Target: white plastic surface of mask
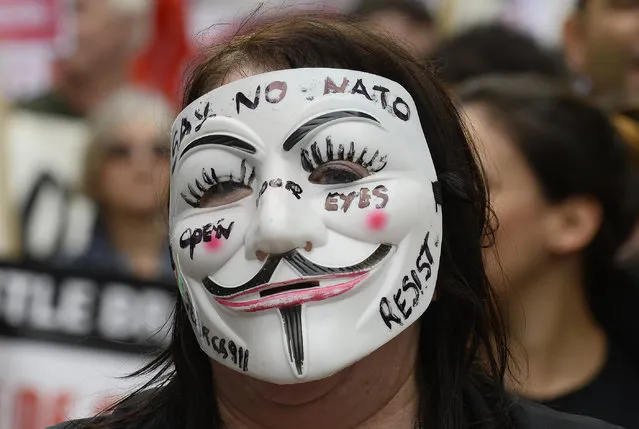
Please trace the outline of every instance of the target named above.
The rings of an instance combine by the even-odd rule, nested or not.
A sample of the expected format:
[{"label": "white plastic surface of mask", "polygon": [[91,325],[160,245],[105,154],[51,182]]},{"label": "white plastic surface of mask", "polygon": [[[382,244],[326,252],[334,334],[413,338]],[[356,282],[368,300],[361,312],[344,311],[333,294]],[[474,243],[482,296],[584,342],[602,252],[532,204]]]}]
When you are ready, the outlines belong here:
[{"label": "white plastic surface of mask", "polygon": [[172,130],[172,167],[170,205],[170,240],[182,297],[203,352],[223,365],[256,378],[280,384],[305,382],[328,377],[372,353],[418,320],[431,302],[438,272],[442,234],[441,207],[436,203],[432,184],[438,180],[413,99],[402,86],[382,77],[350,70],[311,68],[276,71],[247,77],[222,86],[197,99],[178,116]]}]

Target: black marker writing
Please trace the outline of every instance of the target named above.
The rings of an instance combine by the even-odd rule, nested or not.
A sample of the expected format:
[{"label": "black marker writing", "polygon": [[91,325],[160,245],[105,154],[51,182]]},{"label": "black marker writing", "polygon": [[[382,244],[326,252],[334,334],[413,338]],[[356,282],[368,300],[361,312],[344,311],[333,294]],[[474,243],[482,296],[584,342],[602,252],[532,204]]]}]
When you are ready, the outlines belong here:
[{"label": "black marker writing", "polygon": [[301,195],[303,192],[301,186],[296,183],[291,181],[287,181],[285,188],[287,190],[291,192],[298,200],[301,199]]},{"label": "black marker writing", "polygon": [[181,122],[180,133],[180,142],[188,135],[190,134],[192,130],[192,126],[191,124],[186,117],[183,117]]},{"label": "black marker writing", "polygon": [[356,94],[357,93],[362,95],[370,101],[372,101],[373,100],[369,94],[365,86],[362,81],[362,79],[358,79],[351,92],[352,94]]},{"label": "black marker writing", "polygon": [[193,229],[195,230],[188,229],[184,231],[180,238],[180,245],[182,249],[190,248],[190,258],[193,259],[195,247],[202,242],[209,242],[214,238],[219,239],[223,238],[228,239],[233,228],[235,222],[231,222],[228,227],[224,227],[222,223],[225,219],[221,219],[216,224],[210,223],[200,228]]},{"label": "black marker writing", "polygon": [[172,159],[171,168],[171,173],[173,173],[177,164],[178,157],[177,156],[177,152],[180,146],[181,141],[179,137],[178,131],[175,131],[173,135],[172,143],[171,148],[171,155]]},{"label": "black marker writing", "polygon": [[334,192],[327,195],[325,202],[325,210],[330,211],[339,211],[341,203],[341,210],[345,213],[347,212],[356,198],[358,198],[357,206],[361,209],[369,207],[371,202],[371,192],[374,197],[379,199],[375,206],[377,209],[381,209],[385,208],[389,200],[387,193],[387,188],[383,185],[379,185],[371,191],[369,188],[361,188],[359,192],[353,191],[347,194]]},{"label": "black marker writing", "polygon": [[217,115],[211,114],[210,111],[210,102],[207,102],[202,113],[198,110],[195,110],[194,115],[200,122],[197,124],[194,130],[197,132],[199,131],[204,123],[209,117],[213,117]]},{"label": "black marker writing", "polygon": [[[392,330],[392,322],[402,327],[403,321],[407,321],[412,314],[414,308],[418,307],[420,297],[424,292],[424,287],[432,275],[432,265],[434,261],[432,254],[429,247],[429,238],[430,232],[428,232],[421,247],[415,263],[416,268],[403,277],[401,286],[394,295],[391,302],[384,296],[380,301],[379,310],[382,319],[388,328]],[[420,280],[420,273],[423,277]]]},{"label": "black marker writing", "polygon": [[236,108],[238,115],[240,112],[240,105],[243,105],[251,110],[255,110],[259,105],[261,89],[260,85],[256,88],[254,100],[252,101],[244,94],[241,92],[236,93]]},{"label": "black marker writing", "polygon": [[410,108],[406,102],[398,96],[393,104],[393,111],[398,118],[404,121],[409,121],[411,112]]},{"label": "black marker writing", "polygon": [[299,200],[303,191],[300,185],[292,181],[287,181],[285,185],[282,179],[276,178],[269,181],[264,181],[261,186],[258,196],[257,200],[259,203],[259,200],[266,191],[268,187],[275,188],[280,188],[284,185],[285,189],[290,192]]},{"label": "black marker writing", "polygon": [[179,146],[181,141],[180,140],[178,131],[176,130],[173,134],[172,140],[171,151],[171,155],[172,157],[176,157]]},{"label": "black marker writing", "polygon": [[389,329],[391,329],[391,322],[394,322],[401,326],[404,324],[401,319],[395,315],[391,306],[391,305],[386,297],[382,297],[380,301],[380,313],[383,320],[385,322]]},{"label": "black marker writing", "polygon": [[177,156],[177,152],[184,138],[190,134],[192,130],[192,126],[186,117],[183,117],[181,122],[179,136],[178,140],[177,132],[174,134],[173,139],[171,154],[173,158],[171,168],[171,172],[173,173],[177,164],[178,157]]},{"label": "black marker writing", "polygon": [[[365,81],[366,78],[355,80],[354,84],[346,77],[342,78],[341,82],[337,83],[331,78],[327,77],[324,82],[323,95],[338,93],[348,93],[359,96],[373,103],[379,103],[384,110],[403,121],[408,121],[411,117],[411,109],[409,104],[399,96],[392,96],[389,88]],[[256,111],[261,105],[277,104],[286,99],[289,88],[286,81],[274,81],[265,86],[259,85],[252,91],[236,92],[234,100],[236,114],[240,114],[243,108]],[[213,111],[216,102],[206,101],[201,108],[191,110],[189,114],[184,114],[181,118],[179,131],[174,133],[172,144],[172,157],[176,157],[184,138],[192,132],[200,132],[206,119],[218,116]],[[317,98],[311,94],[305,97],[309,102]],[[219,112],[225,117],[231,112]],[[301,92],[308,92],[308,88],[302,88]],[[171,170],[174,171],[175,160]],[[267,104],[261,103],[263,98]]]},{"label": "black marker writing", "polygon": [[211,332],[209,328],[203,325],[202,327],[201,336],[212,350],[219,355],[221,359],[226,360],[230,358],[234,365],[237,365],[239,369],[245,372],[248,370],[249,356],[249,350],[242,347],[238,347],[232,340],[228,340],[217,336],[211,336]]},{"label": "black marker writing", "polygon": [[[276,104],[282,101],[286,97],[288,89],[287,83],[282,81],[274,81],[267,85],[265,89],[265,93],[264,97],[267,102],[271,104]],[[239,115],[242,105],[250,110],[254,110],[259,107],[262,90],[261,86],[257,86],[255,90],[255,94],[252,100],[243,93],[238,91],[235,98],[236,104],[236,110]]]},{"label": "black marker writing", "polygon": [[374,86],[373,87],[373,91],[376,91],[380,92],[380,97],[382,108],[386,109],[388,105],[387,99],[386,96],[390,91],[390,90],[386,88],[381,86],[376,85]]},{"label": "black marker writing", "polygon": [[[400,97],[396,97],[391,104],[392,112],[396,117],[403,121],[408,121],[411,116],[411,111],[409,105]],[[344,78],[339,86],[329,77],[326,77],[324,87],[324,95],[334,93],[345,93],[350,83],[348,79]],[[351,94],[359,94],[368,100],[373,102],[377,101],[371,94],[367,86],[362,79],[358,79],[350,91]],[[389,105],[388,96],[390,89],[377,85],[370,86],[374,92],[379,92],[379,98],[382,108],[386,110]]]}]

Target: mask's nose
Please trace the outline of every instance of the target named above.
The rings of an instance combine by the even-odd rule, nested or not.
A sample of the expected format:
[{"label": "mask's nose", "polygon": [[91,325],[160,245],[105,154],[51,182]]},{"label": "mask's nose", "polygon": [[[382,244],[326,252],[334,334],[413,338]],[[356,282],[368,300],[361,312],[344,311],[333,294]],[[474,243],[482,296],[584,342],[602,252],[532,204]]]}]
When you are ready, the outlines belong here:
[{"label": "mask's nose", "polygon": [[[256,257],[260,259],[267,254],[284,254],[294,249],[318,247],[324,245],[326,241],[326,227],[317,215],[313,211],[303,193],[299,194],[295,184],[284,179],[273,179],[262,186],[263,192],[259,199],[256,217],[247,234],[247,256],[252,259]],[[296,198],[297,193],[300,199]]]}]

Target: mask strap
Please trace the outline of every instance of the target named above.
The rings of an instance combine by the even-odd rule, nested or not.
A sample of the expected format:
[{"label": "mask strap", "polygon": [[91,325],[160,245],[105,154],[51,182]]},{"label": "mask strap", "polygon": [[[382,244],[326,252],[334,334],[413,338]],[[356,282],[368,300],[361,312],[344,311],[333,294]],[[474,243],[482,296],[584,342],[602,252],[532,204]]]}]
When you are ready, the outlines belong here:
[{"label": "mask strap", "polygon": [[438,210],[438,206],[442,206],[443,204],[443,192],[441,182],[437,181],[433,182],[432,183],[432,187],[435,201],[436,205],[436,213]]}]

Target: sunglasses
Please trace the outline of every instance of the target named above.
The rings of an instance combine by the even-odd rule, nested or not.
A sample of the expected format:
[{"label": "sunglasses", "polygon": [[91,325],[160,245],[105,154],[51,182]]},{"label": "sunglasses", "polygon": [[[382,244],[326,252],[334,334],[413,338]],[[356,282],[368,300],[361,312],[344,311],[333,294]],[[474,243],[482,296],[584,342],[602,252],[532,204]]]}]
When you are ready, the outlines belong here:
[{"label": "sunglasses", "polygon": [[104,154],[108,160],[117,161],[128,161],[132,159],[135,153],[139,152],[143,152],[146,154],[150,154],[157,159],[168,158],[170,154],[169,148],[164,144],[157,143],[149,146],[139,147],[133,147],[129,145],[118,143],[105,145]]}]

